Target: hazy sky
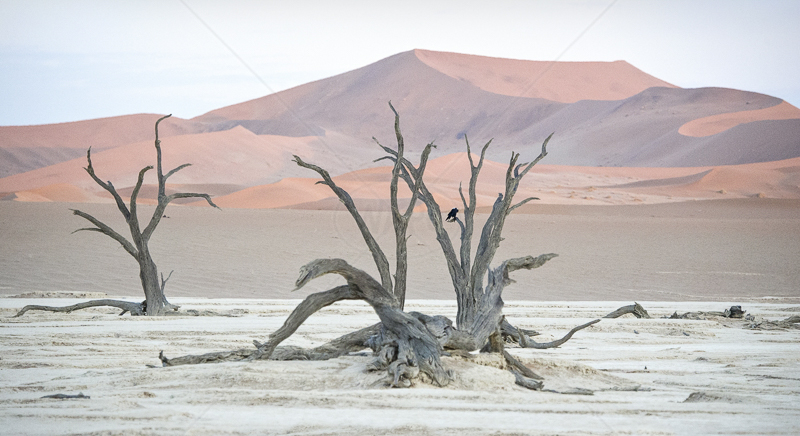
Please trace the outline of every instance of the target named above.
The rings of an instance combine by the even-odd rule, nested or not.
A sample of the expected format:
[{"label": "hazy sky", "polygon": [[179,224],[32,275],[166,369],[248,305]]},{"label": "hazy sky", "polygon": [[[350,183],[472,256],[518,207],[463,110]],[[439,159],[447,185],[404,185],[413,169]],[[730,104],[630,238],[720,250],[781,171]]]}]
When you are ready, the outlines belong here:
[{"label": "hazy sky", "polygon": [[137,113],[170,113],[185,118],[364,66],[397,53],[415,48],[534,60],[593,61],[625,60],[649,74],[684,88],[719,86],[770,94],[800,107],[800,1],[607,0],[587,1],[378,1],[210,1],[200,0],[74,1],[0,0],[0,125],[44,124]]}]

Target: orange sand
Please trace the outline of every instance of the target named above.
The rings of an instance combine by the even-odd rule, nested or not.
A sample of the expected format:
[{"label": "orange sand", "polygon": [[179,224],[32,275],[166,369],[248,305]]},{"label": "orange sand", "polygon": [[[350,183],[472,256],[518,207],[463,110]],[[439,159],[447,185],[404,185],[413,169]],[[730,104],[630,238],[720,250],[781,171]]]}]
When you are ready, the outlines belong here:
[{"label": "orange sand", "polygon": [[741,124],[757,121],[774,120],[800,119],[800,109],[784,101],[777,105],[772,107],[757,110],[733,112],[714,115],[693,120],[681,126],[678,131],[681,135],[696,137],[703,137],[717,134]]}]

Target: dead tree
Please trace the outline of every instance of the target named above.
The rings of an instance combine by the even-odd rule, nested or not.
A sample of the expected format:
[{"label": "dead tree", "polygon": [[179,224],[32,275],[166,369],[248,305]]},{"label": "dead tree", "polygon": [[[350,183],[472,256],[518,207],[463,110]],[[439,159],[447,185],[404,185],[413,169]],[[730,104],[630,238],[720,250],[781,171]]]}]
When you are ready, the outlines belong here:
[{"label": "dead tree", "polygon": [[96,175],[91,158],[91,147],[87,152],[87,165],[84,169],[95,182],[112,195],[118,208],[128,225],[131,237],[130,241],[113,229],[93,216],[77,209],[73,209],[73,214],[82,217],[94,226],[79,229],[74,232],[89,231],[102,233],[117,241],[138,263],[140,271],[139,275],[146,300],[140,303],[136,303],[118,300],[97,300],[66,307],[34,306],[26,306],[14,316],[20,316],[29,310],[40,310],[56,312],[70,312],[88,307],[103,306],[117,307],[123,310],[122,314],[129,312],[133,315],[159,316],[179,308],[169,303],[164,294],[164,288],[171,274],[164,279],[163,272],[160,277],[155,263],[151,255],[148,244],[167,207],[173,200],[185,198],[201,198],[206,200],[210,206],[217,207],[206,193],[180,193],[166,194],[166,184],[168,177],[192,164],[183,164],[164,174],[162,168],[162,159],[161,142],[158,137],[158,124],[172,115],[167,115],[158,119],[155,124],[156,167],[158,183],[158,196],[156,208],[145,226],[142,230],[137,211],[137,198],[143,183],[145,174],[154,167],[149,165],[139,171],[138,178],[127,206],[111,181],[104,182]]},{"label": "dead tree", "polygon": [[[530,197],[514,204],[514,197],[520,182],[533,166],[546,156],[546,146],[552,135],[543,142],[540,155],[528,163],[518,163],[520,155],[513,152],[506,172],[505,191],[499,194],[482,229],[473,261],[472,242],[475,223],[477,181],[490,140],[483,148],[477,166],[472,158],[468,140],[467,147],[471,170],[467,199],[459,188],[464,210],[464,221],[458,220],[461,243],[458,255],[443,224],[441,209],[424,182],[426,164],[434,143],[429,143],[423,150],[419,165],[415,166],[404,157],[405,147],[397,112],[390,103],[395,119],[396,150],[377,143],[387,154],[384,158],[393,162],[390,190],[391,210],[396,239],[396,267],[393,275],[386,255],[376,241],[348,193],[336,185],[326,170],[294,156],[299,166],[316,171],[323,179],[318,183],[326,185],[335,193],[354,219],[379,271],[380,281],[338,259],[318,259],[304,266],[296,284],[298,288],[320,275],[334,273],[344,276],[348,284],[308,296],[289,316],[282,327],[263,342],[254,341],[256,348],[169,359],[161,353],[160,358],[164,366],[250,359],[324,359],[369,346],[377,356],[369,368],[388,370],[392,386],[407,386],[419,376],[439,385],[446,385],[452,376],[441,364],[440,356],[447,353],[458,354],[480,350],[502,353],[520,385],[536,389],[542,387],[538,377],[504,349],[504,337],[515,337],[519,345],[539,348],[550,348],[564,344],[575,332],[600,321],[595,320],[575,328],[560,340],[544,344],[534,343],[525,330],[515,328],[504,320],[502,293],[504,287],[513,282],[509,273],[522,269],[538,268],[557,255],[553,253],[509,259],[492,269],[491,264],[502,239],[501,235],[506,217],[516,208],[534,199]],[[445,317],[403,311],[406,290],[407,266],[407,225],[417,201],[424,203],[443,253],[456,296],[458,310],[456,324]],[[299,352],[293,347],[279,347],[280,343],[290,336],[311,315],[324,307],[344,299],[361,299],[371,304],[382,323],[350,334],[308,352]],[[398,201],[398,186],[401,180],[407,185],[412,196],[405,210],[401,212]]]}]

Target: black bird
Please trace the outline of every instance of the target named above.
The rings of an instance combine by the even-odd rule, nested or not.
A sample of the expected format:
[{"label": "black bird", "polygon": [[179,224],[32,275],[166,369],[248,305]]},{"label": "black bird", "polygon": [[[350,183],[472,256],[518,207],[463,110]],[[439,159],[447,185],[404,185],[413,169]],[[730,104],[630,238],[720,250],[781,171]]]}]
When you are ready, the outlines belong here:
[{"label": "black bird", "polygon": [[458,208],[453,208],[449,213],[446,219],[447,222],[454,222],[456,221],[456,217],[459,210]]}]

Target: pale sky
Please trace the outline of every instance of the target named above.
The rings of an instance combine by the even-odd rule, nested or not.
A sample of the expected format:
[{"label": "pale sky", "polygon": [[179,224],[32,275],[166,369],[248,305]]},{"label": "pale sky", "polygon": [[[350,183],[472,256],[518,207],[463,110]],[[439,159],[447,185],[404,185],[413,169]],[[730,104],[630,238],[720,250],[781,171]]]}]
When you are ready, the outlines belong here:
[{"label": "pale sky", "polygon": [[144,0],[84,1],[0,0],[0,125],[45,124],[138,113],[169,113],[186,118],[361,67],[386,57],[416,48],[531,60],[594,61],[624,60],[655,77],[685,88],[713,86],[733,88],[773,95],[800,107],[800,0],[705,0],[469,1],[360,1],[268,1]]}]

